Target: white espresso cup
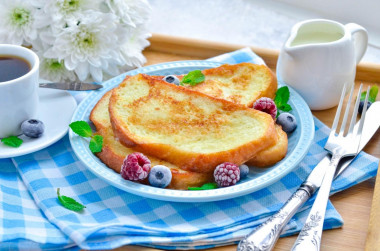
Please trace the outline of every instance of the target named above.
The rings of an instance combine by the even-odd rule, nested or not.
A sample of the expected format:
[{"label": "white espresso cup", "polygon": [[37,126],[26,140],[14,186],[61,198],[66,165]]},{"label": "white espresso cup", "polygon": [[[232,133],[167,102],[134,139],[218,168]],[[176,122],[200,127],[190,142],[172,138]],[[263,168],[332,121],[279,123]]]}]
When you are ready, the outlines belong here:
[{"label": "white espresso cup", "polygon": [[14,57],[24,59],[30,65],[30,69],[26,74],[14,79],[0,83],[0,138],[3,138],[11,136],[16,136],[21,134],[21,123],[28,119],[34,118],[37,114],[39,99],[38,94],[39,82],[39,57],[31,50],[21,46],[5,44],[0,44],[0,57]]}]

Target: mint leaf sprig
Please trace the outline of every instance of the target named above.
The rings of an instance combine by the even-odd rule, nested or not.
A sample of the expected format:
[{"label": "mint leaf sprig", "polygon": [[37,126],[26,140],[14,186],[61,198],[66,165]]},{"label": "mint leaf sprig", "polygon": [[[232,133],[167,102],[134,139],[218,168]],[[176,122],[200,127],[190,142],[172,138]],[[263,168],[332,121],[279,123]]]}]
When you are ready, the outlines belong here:
[{"label": "mint leaf sprig", "polygon": [[279,112],[279,110],[286,112],[288,112],[292,110],[292,108],[288,103],[290,96],[289,88],[286,86],[282,86],[284,87],[279,88],[276,92],[274,100],[275,103],[278,111],[277,112],[277,117],[280,113]]},{"label": "mint leaf sprig", "polygon": [[91,152],[96,153],[101,152],[103,144],[103,137],[100,135],[94,135],[89,124],[85,121],[74,121],[76,122],[72,122],[69,126],[72,130],[75,133],[82,137],[89,138],[91,138],[89,143],[89,147],[91,151]]},{"label": "mint leaf sprig", "polygon": [[190,71],[188,74],[184,76],[180,82],[180,85],[189,84],[190,86],[194,86],[204,81],[205,79],[205,75],[200,71],[202,70],[192,70],[194,71]]},{"label": "mint leaf sprig", "polygon": [[[370,88],[369,93],[368,101],[372,103],[376,101],[376,99],[378,92],[378,87],[375,85],[374,85]],[[366,95],[367,91],[363,91],[361,94],[361,96],[360,100],[363,101],[365,100]]]},{"label": "mint leaf sprig", "polygon": [[78,202],[72,198],[62,195],[60,195],[60,188],[57,188],[57,193],[58,199],[61,204],[61,205],[70,210],[78,212],[85,208],[87,208],[86,207]]},{"label": "mint leaf sprig", "polygon": [[23,142],[24,141],[16,136],[8,136],[10,137],[2,138],[1,141],[4,145],[16,148],[20,147]]},{"label": "mint leaf sprig", "polygon": [[218,187],[216,183],[207,183],[205,184],[200,187],[188,187],[188,190],[207,190],[219,188]]}]

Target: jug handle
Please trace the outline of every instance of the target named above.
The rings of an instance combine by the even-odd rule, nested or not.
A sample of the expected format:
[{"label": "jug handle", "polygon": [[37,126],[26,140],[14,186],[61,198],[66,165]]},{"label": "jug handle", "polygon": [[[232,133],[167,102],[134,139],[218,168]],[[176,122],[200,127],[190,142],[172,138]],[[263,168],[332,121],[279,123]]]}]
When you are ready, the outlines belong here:
[{"label": "jug handle", "polygon": [[354,23],[349,23],[344,26],[351,32],[355,49],[356,63],[357,63],[357,65],[364,55],[366,51],[368,43],[368,34],[366,29],[359,25]]}]

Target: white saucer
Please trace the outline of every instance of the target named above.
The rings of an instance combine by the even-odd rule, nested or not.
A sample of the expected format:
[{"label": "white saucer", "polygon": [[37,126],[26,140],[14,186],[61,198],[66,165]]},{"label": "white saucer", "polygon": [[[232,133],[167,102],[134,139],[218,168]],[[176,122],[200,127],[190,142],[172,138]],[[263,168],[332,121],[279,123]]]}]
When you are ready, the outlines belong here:
[{"label": "white saucer", "polygon": [[0,142],[0,159],[14,157],[23,155],[37,151],[49,146],[59,140],[67,133],[71,119],[77,105],[75,100],[72,95],[65,91],[48,89],[39,88],[39,111],[36,118],[42,121],[45,126],[45,133],[39,138],[33,139],[23,135],[19,137],[24,141],[20,147],[16,148],[10,147],[5,145]]}]

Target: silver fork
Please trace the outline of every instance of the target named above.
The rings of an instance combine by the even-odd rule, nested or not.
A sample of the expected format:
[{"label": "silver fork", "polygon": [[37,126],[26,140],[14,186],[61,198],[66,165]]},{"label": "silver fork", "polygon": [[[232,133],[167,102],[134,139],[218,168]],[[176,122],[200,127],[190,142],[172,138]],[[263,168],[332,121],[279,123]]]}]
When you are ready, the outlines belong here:
[{"label": "silver fork", "polygon": [[347,85],[345,85],[343,90],[331,130],[328,140],[324,148],[332,154],[331,160],[324,176],[323,181],[315,201],[309,214],[304,226],[297,239],[292,249],[294,251],[306,251],[319,250],[320,248],[321,237],[323,228],[323,223],[332,182],[339,161],[344,157],[357,155],[359,149],[359,145],[366,113],[369,90],[368,88],[362,113],[358,129],[354,130],[360,100],[362,85],[360,85],[353,112],[352,113],[350,125],[347,134],[344,135],[351,102],[353,94],[354,86],[352,86],[348,102],[345,109],[345,113],[341,125],[340,130],[338,135],[335,134],[340,117]]}]

